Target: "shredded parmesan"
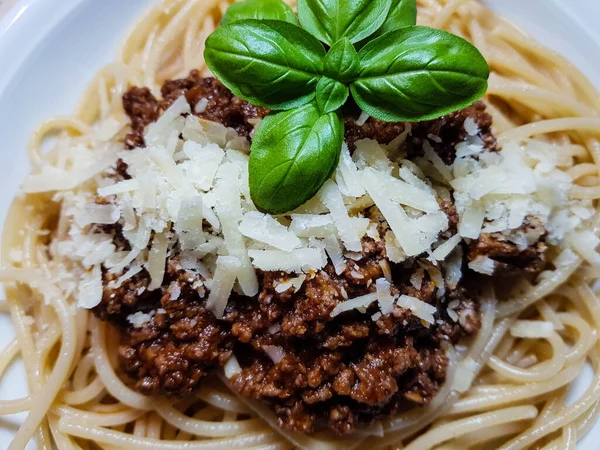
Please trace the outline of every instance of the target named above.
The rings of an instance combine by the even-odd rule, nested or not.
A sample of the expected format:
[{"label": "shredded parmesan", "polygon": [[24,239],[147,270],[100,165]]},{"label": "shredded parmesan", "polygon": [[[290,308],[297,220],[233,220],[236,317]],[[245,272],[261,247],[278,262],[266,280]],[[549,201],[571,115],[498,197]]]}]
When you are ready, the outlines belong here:
[{"label": "shredded parmesan", "polygon": [[164,278],[168,246],[169,242],[168,237],[164,234],[156,234],[152,243],[152,247],[149,254],[147,269],[151,278],[151,282],[148,288],[150,290],[155,290],[161,287]]},{"label": "shredded parmesan", "polygon": [[233,378],[234,376],[239,375],[242,371],[242,369],[235,355],[232,355],[224,366],[224,373],[226,378],[229,379]]},{"label": "shredded parmesan", "polygon": [[78,303],[79,308],[92,309],[101,303],[103,290],[102,281],[102,271],[100,265],[98,265],[93,267],[93,269],[85,274],[79,284]]},{"label": "shredded parmesan", "polygon": [[144,313],[139,311],[133,314],[132,314],[127,317],[127,321],[135,328],[141,328],[152,320],[152,318],[155,314],[155,310],[150,313]]},{"label": "shredded parmesan", "polygon": [[334,222],[339,232],[339,234],[346,248],[351,251],[362,251],[362,246],[360,237],[352,223],[345,205],[340,191],[337,185],[331,181],[327,181],[319,193],[319,197],[324,205],[330,210]]},{"label": "shredded parmesan", "polygon": [[242,290],[246,296],[253,297],[258,293],[259,287],[255,271],[251,264],[244,239],[239,229],[238,222],[231,208],[224,206],[219,206],[217,209],[219,218],[222,224],[225,243],[229,255],[237,258],[239,262],[238,277]]},{"label": "shredded parmesan", "polygon": [[391,293],[391,285],[389,281],[385,279],[377,279],[376,282],[377,295],[379,307],[382,314],[386,315],[392,313],[394,309],[394,303],[395,299]]},{"label": "shredded parmesan", "polygon": [[433,315],[438,311],[435,307],[424,302],[414,297],[406,295],[401,295],[397,301],[397,305],[402,308],[410,310],[411,312],[422,320],[430,324],[434,324],[435,320]]},{"label": "shredded parmesan", "polygon": [[327,264],[327,260],[323,251],[319,249],[307,248],[303,248],[288,252],[273,250],[249,250],[248,253],[255,267],[264,271],[276,271],[293,272],[298,273],[303,271],[316,270],[322,269]]},{"label": "shredded parmesan", "polygon": [[345,196],[358,198],[364,195],[365,191],[358,179],[358,170],[356,165],[352,159],[348,146],[345,142],[343,145],[339,164],[336,170],[336,174],[335,179],[341,193]]},{"label": "shredded parmesan", "polygon": [[497,263],[493,260],[486,256],[479,256],[469,263],[469,268],[474,271],[486,275],[493,275],[495,271]]},{"label": "shredded parmesan", "polygon": [[422,233],[408,216],[402,207],[398,204],[394,202],[381,191],[378,174],[374,169],[367,168],[363,172],[362,181],[369,194],[373,199],[390,226],[396,237],[396,239],[404,251],[409,256],[414,256],[422,253],[427,249],[427,245],[424,243]]},{"label": "shredded parmesan", "polygon": [[337,305],[331,313],[331,317],[335,317],[344,312],[350,311],[354,309],[363,308],[367,308],[373,303],[378,301],[378,296],[377,292],[372,294],[369,294],[343,302]]},{"label": "shredded parmesan", "polygon": [[336,234],[337,230],[330,214],[323,214],[319,215],[313,214],[292,214],[292,221],[289,229],[299,237],[305,237],[324,238],[332,234]]},{"label": "shredded parmesan", "polygon": [[458,245],[461,242],[462,238],[461,236],[457,234],[446,241],[436,248],[432,255],[433,258],[438,261],[444,261],[448,256]]},{"label": "shredded parmesan", "polygon": [[283,348],[278,346],[264,345],[262,347],[263,351],[267,354],[274,364],[278,364],[279,363],[283,360],[285,356],[285,352]]},{"label": "shredded parmesan", "polygon": [[283,251],[291,251],[301,246],[301,241],[294,233],[279,223],[276,219],[271,216],[263,214],[259,212],[247,212],[244,216],[239,228],[242,234],[257,241],[264,243]]},{"label": "shredded parmesan", "polygon": [[241,266],[239,259],[231,256],[219,256],[217,260],[215,276],[212,282],[212,288],[207,301],[207,308],[212,311],[218,319],[222,319],[232,290],[238,273]]},{"label": "shredded parmesan", "polygon": [[335,270],[338,275],[344,271],[346,267],[346,261],[343,255],[341,247],[336,236],[331,235],[324,238],[325,249],[334,266]]}]

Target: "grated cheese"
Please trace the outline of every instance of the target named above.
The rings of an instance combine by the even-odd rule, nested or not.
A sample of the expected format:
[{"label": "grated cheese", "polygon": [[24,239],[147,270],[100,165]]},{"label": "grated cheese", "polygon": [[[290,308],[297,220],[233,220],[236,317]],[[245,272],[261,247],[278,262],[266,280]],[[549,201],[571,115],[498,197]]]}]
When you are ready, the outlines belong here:
[{"label": "grated cheese", "polygon": [[147,270],[151,278],[151,282],[148,288],[150,291],[155,290],[161,287],[164,278],[167,253],[169,241],[168,237],[164,234],[156,234],[152,242],[152,247],[149,253],[148,259]]},{"label": "grated cheese", "polygon": [[402,205],[410,207],[419,211],[430,213],[436,212],[440,210],[438,202],[430,189],[425,189],[421,186],[415,186],[385,173],[378,173],[379,187],[383,195],[385,195],[393,201]]},{"label": "grated cheese", "polygon": [[337,230],[333,221],[331,214],[323,214],[319,215],[313,214],[291,214],[292,221],[289,229],[299,237],[305,237],[324,238],[332,234],[336,234]]},{"label": "grated cheese", "polygon": [[101,303],[103,290],[102,279],[102,270],[100,265],[96,265],[89,271],[84,274],[79,284],[78,301],[78,307],[87,309],[91,309],[97,306]]},{"label": "grated cheese", "polygon": [[246,296],[253,297],[258,293],[259,288],[257,276],[250,260],[243,236],[240,231],[238,222],[232,209],[228,206],[222,206],[217,207],[217,214],[222,224],[225,246],[230,256],[236,257],[240,264],[237,277],[243,292]]},{"label": "grated cheese", "polygon": [[367,308],[373,303],[378,301],[378,293],[372,293],[360,297],[345,301],[337,305],[333,310],[330,317],[335,317],[344,312],[350,311],[356,309],[363,308]]},{"label": "grated cheese", "polygon": [[358,198],[364,195],[365,191],[358,179],[358,169],[352,158],[347,144],[345,142],[343,145],[339,164],[336,170],[335,180],[339,188],[341,193],[345,196]]},{"label": "grated cheese", "polygon": [[263,345],[262,347],[263,351],[267,354],[274,364],[278,364],[279,363],[283,360],[285,356],[285,352],[283,348],[278,346],[267,345]]},{"label": "grated cheese", "polygon": [[328,263],[323,250],[311,248],[303,248],[287,252],[275,250],[249,250],[248,253],[255,267],[264,271],[279,271],[301,273],[299,272],[322,269]]},{"label": "grated cheese", "polygon": [[435,307],[424,302],[414,297],[406,295],[401,295],[397,301],[397,305],[402,308],[410,310],[411,312],[422,320],[430,324],[434,324],[435,320],[433,315],[438,311]]},{"label": "grated cheese", "polygon": [[127,317],[127,321],[135,328],[141,328],[145,325],[151,321],[156,312],[154,311],[148,313],[144,313],[140,311],[132,314]]},{"label": "grated cheese", "polygon": [[362,251],[362,246],[360,237],[348,214],[340,191],[337,185],[331,181],[327,181],[319,193],[319,197],[321,201],[330,211],[334,222],[338,230],[340,236],[347,250],[354,251]]},{"label": "grated cheese", "polygon": [[[165,143],[164,138],[165,136],[169,136],[175,122],[184,114],[190,114],[191,112],[190,106],[183,94],[168,108],[156,122],[149,125],[145,134],[145,140],[148,146],[155,144]],[[185,123],[182,119],[180,126],[181,126],[181,132]]]},{"label": "grated cheese", "polygon": [[497,263],[493,260],[486,256],[479,256],[469,263],[469,268],[474,271],[486,275],[493,275],[495,271]]},{"label": "grated cheese", "polygon": [[454,178],[449,167],[444,163],[440,157],[435,151],[429,142],[425,141],[423,143],[423,148],[426,158],[432,163],[434,167],[442,176],[446,182],[451,183]]},{"label": "grated cheese", "polygon": [[437,247],[432,254],[433,258],[438,261],[442,261],[446,259],[454,250],[462,240],[461,236],[457,234],[452,237]]},{"label": "grated cheese", "polygon": [[263,214],[259,212],[247,212],[244,216],[239,227],[241,233],[245,236],[269,245],[283,251],[291,251],[301,246],[301,241],[293,232],[281,224],[272,216]]},{"label": "grated cheese", "polygon": [[479,237],[485,216],[485,210],[480,204],[473,204],[466,209],[466,210],[460,218],[459,229],[459,233],[463,238],[476,239]]},{"label": "grated cheese", "polygon": [[475,121],[472,117],[467,117],[464,123],[464,126],[465,130],[469,136],[476,136],[480,131],[478,126]]},{"label": "grated cheese", "polygon": [[399,204],[395,203],[381,191],[378,174],[378,172],[371,168],[367,168],[362,173],[362,181],[367,191],[387,221],[395,236],[399,244],[408,256],[413,256],[421,254],[428,249],[427,243],[425,243],[421,232]]},{"label": "grated cheese", "polygon": [[201,196],[196,196],[185,199],[181,204],[178,215],[178,219],[174,227],[179,236],[180,245],[182,250],[193,250],[206,242],[206,236],[203,230],[203,209]]},{"label": "grated cheese", "polygon": [[235,355],[232,355],[229,359],[224,366],[224,372],[226,379],[230,379],[239,374],[243,371]]},{"label": "grated cheese", "polygon": [[394,309],[394,305],[395,299],[391,293],[391,285],[389,281],[384,278],[376,280],[377,297],[380,310],[383,315],[387,315],[392,313]]},{"label": "grated cheese", "polygon": [[115,224],[119,219],[121,214],[117,206],[112,204],[106,205],[89,204],[84,206],[77,214],[75,217],[76,224],[82,227],[92,224]]},{"label": "grated cheese", "polygon": [[215,275],[212,281],[212,286],[207,303],[207,309],[212,311],[217,319],[222,319],[232,290],[239,271],[241,267],[241,263],[238,258],[230,256],[219,256],[216,263],[216,268]]}]

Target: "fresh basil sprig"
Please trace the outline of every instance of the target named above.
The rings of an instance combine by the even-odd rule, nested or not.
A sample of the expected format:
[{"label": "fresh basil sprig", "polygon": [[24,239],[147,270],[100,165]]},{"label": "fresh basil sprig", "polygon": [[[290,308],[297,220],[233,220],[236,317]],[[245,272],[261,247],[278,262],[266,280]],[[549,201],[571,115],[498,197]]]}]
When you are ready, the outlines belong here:
[{"label": "fresh basil sprig", "polygon": [[268,115],[261,124],[253,140],[249,168],[252,199],[257,207],[274,214],[281,214],[292,210],[310,200],[334,172],[339,161],[344,134],[344,128],[340,112],[322,113],[313,102],[299,108]]},{"label": "fresh basil sprig", "polygon": [[417,121],[434,119],[470,105],[486,93],[489,68],[480,52],[464,39],[444,31],[417,26],[391,31],[372,41],[359,52],[361,71],[358,77],[350,86],[355,101],[367,114],[384,121]]},{"label": "fresh basil sprig", "polygon": [[333,112],[341,108],[345,103],[349,95],[348,87],[342,83],[333,79],[324,77],[318,82],[316,93],[316,100],[319,110],[324,113],[328,113]]},{"label": "fresh basil sprig", "polygon": [[389,15],[375,36],[379,36],[385,33],[406,27],[416,25],[417,21],[417,7],[416,0],[392,0],[392,4]]},{"label": "fresh basil sprig", "polygon": [[221,25],[244,19],[271,20],[279,20],[288,22],[294,24],[298,24],[298,19],[291,7],[279,0],[245,0],[247,1],[232,4],[228,9],[222,19]]},{"label": "fresh basil sprig", "polygon": [[217,78],[236,95],[255,105],[275,109],[288,109],[308,103],[314,98],[316,86],[322,76],[325,56],[325,50],[322,44],[304,29],[284,21],[248,19],[236,21],[218,28],[206,39],[205,60]]},{"label": "fresh basil sprig", "polygon": [[324,67],[325,75],[341,81],[346,82],[356,79],[361,69],[360,60],[357,52],[353,44],[347,38],[343,38],[331,47],[325,58]]},{"label": "fresh basil sprig", "polygon": [[391,8],[392,0],[298,0],[297,5],[300,22],[302,26],[320,40],[331,46],[341,39],[345,37],[354,43],[366,38],[375,33],[385,21]]},{"label": "fresh basil sprig", "polygon": [[[255,105],[274,110],[262,122],[253,139],[250,158],[250,188],[252,199],[259,210],[275,214],[285,213],[297,208],[314,196],[336,168],[343,143],[344,126],[340,111],[351,93],[356,103],[369,115],[384,121],[420,121],[434,119],[472,104],[486,92],[489,68],[481,53],[464,39],[443,31],[416,25],[416,0],[298,0],[298,18],[290,14],[291,9],[280,0],[248,0],[231,6],[225,15],[222,25],[206,40],[205,59],[212,72],[237,96]],[[321,41],[330,48],[327,52]]]}]

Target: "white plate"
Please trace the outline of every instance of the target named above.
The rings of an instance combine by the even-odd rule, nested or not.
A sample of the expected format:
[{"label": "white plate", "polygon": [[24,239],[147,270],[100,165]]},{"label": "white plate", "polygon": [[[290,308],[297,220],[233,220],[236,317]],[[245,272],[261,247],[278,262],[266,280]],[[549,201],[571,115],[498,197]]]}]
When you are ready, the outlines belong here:
[{"label": "white plate", "polygon": [[[154,0],[21,0],[17,7],[0,23],[0,145],[0,222],[2,224],[12,200],[29,169],[25,150],[30,133],[41,121],[58,114],[70,114],[87,84],[98,70],[113,59],[119,44],[134,21]],[[600,88],[600,36],[595,19],[600,16],[600,2],[596,0],[483,0],[532,34],[542,42],[566,56],[576,65]],[[13,399],[26,395],[26,383],[22,365],[15,363],[0,383],[0,399]],[[0,419],[0,448],[6,448],[23,415]],[[0,318],[0,346],[4,347],[14,336],[10,322],[3,314]],[[600,424],[577,446],[581,450],[597,449],[600,436]],[[587,386],[583,376],[574,390],[579,392]]]}]

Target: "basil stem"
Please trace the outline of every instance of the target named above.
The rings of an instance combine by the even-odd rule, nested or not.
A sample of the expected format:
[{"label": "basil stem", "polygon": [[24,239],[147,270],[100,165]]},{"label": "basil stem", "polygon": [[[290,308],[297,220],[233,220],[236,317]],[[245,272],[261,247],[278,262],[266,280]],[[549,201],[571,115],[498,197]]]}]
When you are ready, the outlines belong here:
[{"label": "basil stem", "polygon": [[349,96],[349,91],[347,86],[340,82],[329,78],[324,77],[318,83],[316,91],[316,100],[319,110],[323,113],[328,113],[336,111],[344,105]]},{"label": "basil stem", "polygon": [[325,58],[324,65],[324,71],[327,76],[342,82],[346,82],[351,81],[358,76],[360,69],[360,60],[357,52],[353,44],[346,38],[342,38],[330,49]]},{"label": "basil stem", "polygon": [[435,119],[468,106],[484,95],[487,89],[487,80],[489,76],[489,68],[484,58],[476,48],[464,39],[446,32],[425,27],[415,26],[389,32],[367,44],[359,53],[361,64],[361,71],[359,77],[350,87],[356,103],[368,114],[383,121],[419,121]]},{"label": "basil stem", "polygon": [[332,47],[341,38],[347,37],[353,43],[358,42],[372,35],[379,29],[386,19],[393,0],[298,0],[297,5],[299,19],[302,26],[320,40]]},{"label": "basil stem", "polygon": [[316,86],[323,72],[323,62],[325,55],[325,50],[320,42],[300,27],[282,21],[264,20],[240,20],[218,27],[206,40],[205,59],[208,66],[218,79],[237,96],[255,105],[276,109],[288,109],[308,103],[314,99]]},{"label": "basil stem", "polygon": [[321,114],[316,104],[312,103],[293,110],[270,114],[262,122],[254,138],[250,155],[249,170],[250,176],[249,181],[252,200],[260,210],[274,214],[286,213],[295,209],[311,199],[332,174],[337,166],[340,156],[344,133],[343,120],[338,112]]},{"label": "basil stem", "polygon": [[263,20],[265,19],[285,21],[297,25],[298,21],[297,17],[291,7],[280,0],[248,0],[232,4],[227,10],[220,24],[223,25],[236,21],[247,19],[254,19]]}]

